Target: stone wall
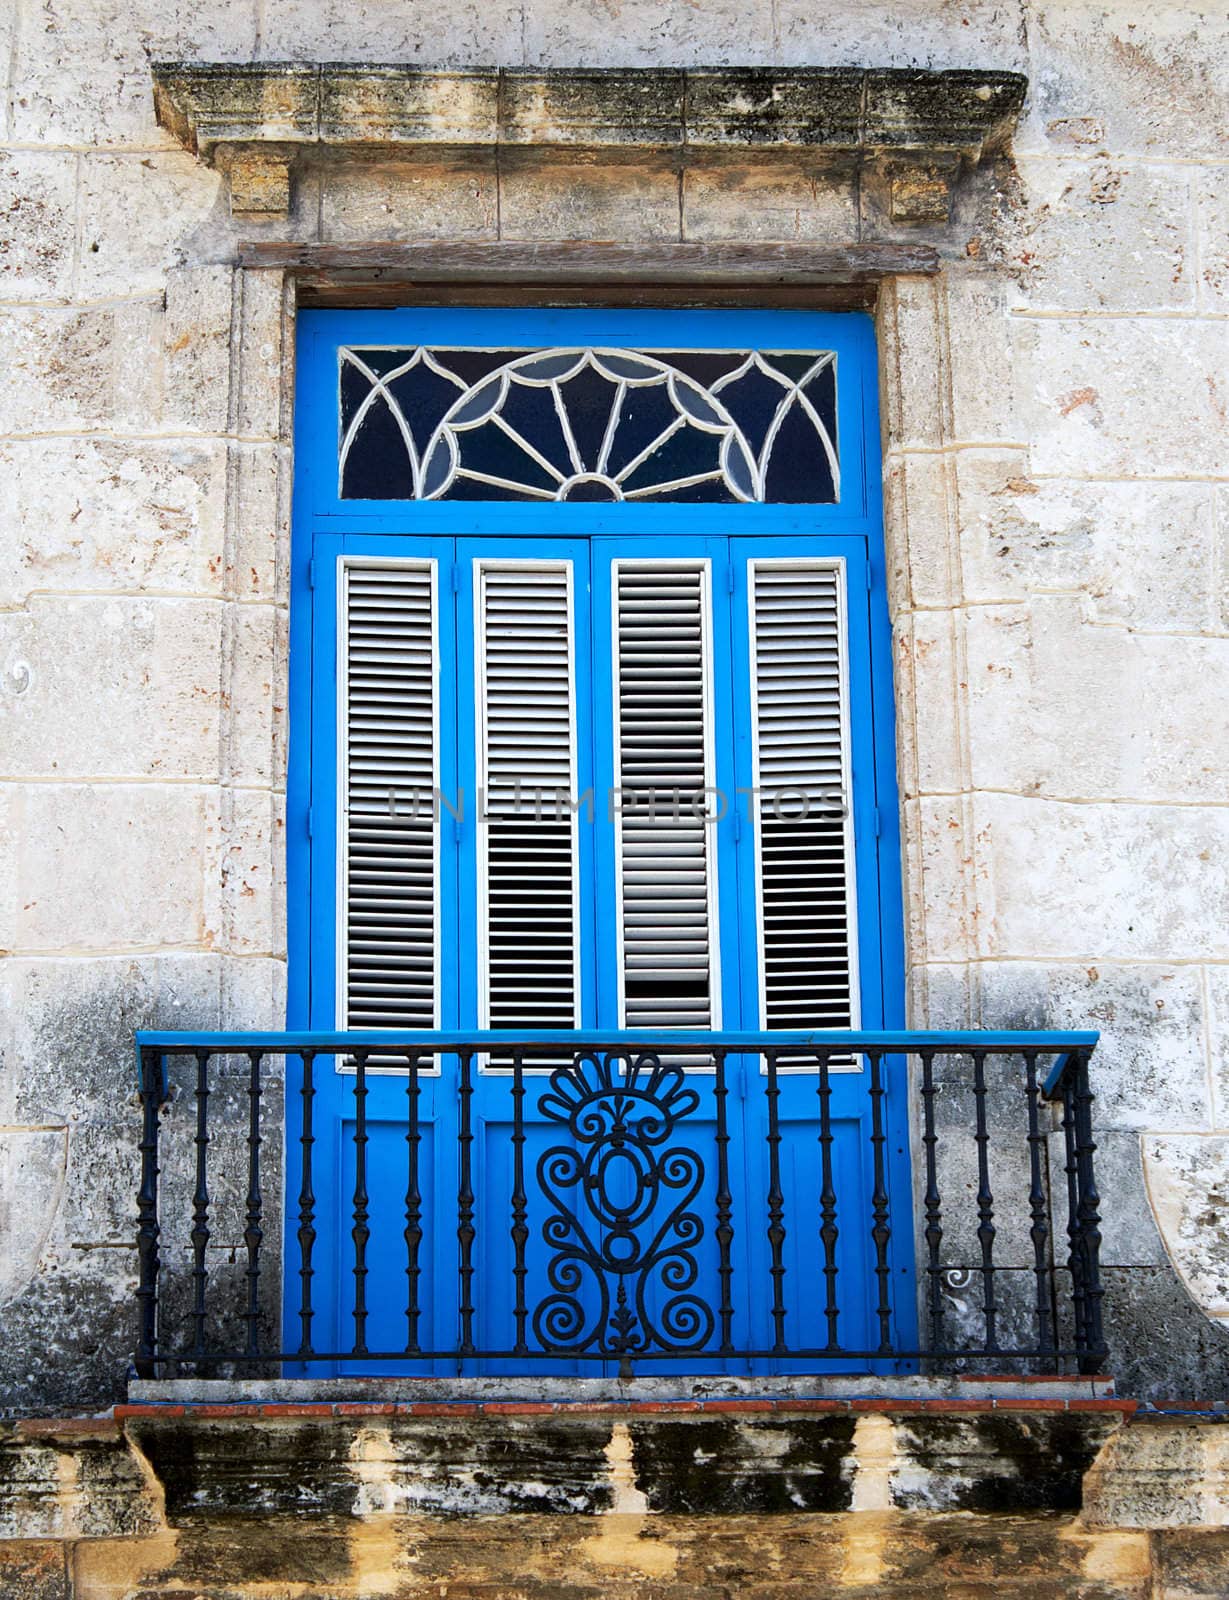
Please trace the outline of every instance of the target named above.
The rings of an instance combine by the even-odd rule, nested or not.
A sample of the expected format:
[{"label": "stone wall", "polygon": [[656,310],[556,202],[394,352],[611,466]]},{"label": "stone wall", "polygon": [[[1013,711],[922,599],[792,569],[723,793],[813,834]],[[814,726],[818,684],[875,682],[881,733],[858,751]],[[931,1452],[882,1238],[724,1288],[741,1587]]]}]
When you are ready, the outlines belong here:
[{"label": "stone wall", "polygon": [[[795,0],[613,0],[366,7],[242,0],[196,9],[160,0],[20,0],[0,18],[6,93],[0,113],[0,319],[8,361],[0,402],[0,937],[5,1059],[0,1084],[0,1388],[14,1407],[97,1406],[119,1395],[129,1346],[135,1134],[129,1042],[134,1026],[276,1026],[282,1017],[286,567],[291,290],[279,272],[234,270],[239,239],[929,239],[943,251],[940,277],[898,279],[880,295],[889,555],[895,625],[912,1021],[1094,1027],[1111,1342],[1121,1382],[1147,1393],[1222,1392],[1229,1366],[1229,1255],[1216,1221],[1229,1185],[1229,1020],[1227,451],[1229,24],[1212,9],[1104,3],[840,4],[823,18]],[[175,58],[521,64],[864,63],[1010,68],[1028,73],[1031,90],[1011,159],[980,172],[945,228],[892,223],[870,185],[832,183],[803,155],[750,177],[734,163],[708,175],[616,163],[525,172],[454,160],[322,166],[302,174],[289,221],[232,220],[223,181],[155,125],[149,61]]]},{"label": "stone wall", "polygon": [[135,1408],[114,1419],[29,1421],[0,1429],[0,1587],[10,1600],[148,1600],[187,1593],[201,1600],[586,1600],[592,1596],[784,1600],[837,1593],[853,1600],[975,1599],[994,1594],[1041,1600],[1215,1600],[1229,1584],[1229,1432],[1221,1421],[1156,1416],[1130,1423],[1095,1399],[1087,1412],[1035,1400],[958,1410],[947,1404],[763,1411],[665,1407],[404,1406],[276,1407]]}]

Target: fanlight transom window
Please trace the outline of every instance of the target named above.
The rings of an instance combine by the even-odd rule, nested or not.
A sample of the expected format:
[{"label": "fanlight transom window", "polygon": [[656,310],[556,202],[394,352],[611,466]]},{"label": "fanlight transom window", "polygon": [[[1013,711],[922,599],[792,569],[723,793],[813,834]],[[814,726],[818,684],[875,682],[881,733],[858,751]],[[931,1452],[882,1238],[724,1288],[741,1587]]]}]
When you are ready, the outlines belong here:
[{"label": "fanlight transom window", "polygon": [[343,499],[739,502],[832,503],[840,499],[836,412],[836,355],[830,352],[719,350],[656,351],[568,347],[532,350],[418,347],[340,348],[339,492]]}]

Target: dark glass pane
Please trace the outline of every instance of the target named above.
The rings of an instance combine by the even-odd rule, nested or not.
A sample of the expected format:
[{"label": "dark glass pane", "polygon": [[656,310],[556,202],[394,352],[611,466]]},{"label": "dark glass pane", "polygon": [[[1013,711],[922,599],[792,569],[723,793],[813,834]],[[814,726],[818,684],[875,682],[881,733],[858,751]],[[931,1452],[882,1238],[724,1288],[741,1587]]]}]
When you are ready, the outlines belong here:
[{"label": "dark glass pane", "polygon": [[654,502],[665,503],[737,503],[737,497],[731,492],[722,479],[712,479],[696,484],[658,494],[651,497]]},{"label": "dark glass pane", "polygon": [[790,405],[775,439],[765,474],[765,499],[772,502],[797,503],[830,503],[836,499],[827,453],[812,421],[802,406],[795,403]]},{"label": "dark glass pane", "polygon": [[341,497],[349,499],[412,499],[415,493],[411,466],[400,427],[390,411],[387,402],[381,397],[373,402],[359,427],[346,460],[341,487]]},{"label": "dark glass pane", "polygon": [[793,383],[797,383],[815,363],[816,355],[812,352],[761,352],[761,360],[776,371],[780,371]]},{"label": "dark glass pane", "polygon": [[[618,386],[592,368],[586,368],[559,388],[581,461],[587,470],[596,470],[606,429]],[[628,399],[631,394],[640,391],[628,391]]]},{"label": "dark glass pane", "polygon": [[614,476],[677,420],[677,413],[664,382],[659,385],[626,389],[606,469]]},{"label": "dark glass pane", "polygon": [[541,501],[541,496],[527,494],[521,491],[470,479],[458,475],[453,481],[443,498],[448,500],[467,501],[517,501],[530,500]]},{"label": "dark glass pane", "polygon": [[431,350],[432,358],[442,367],[460,377],[467,387],[478,382],[493,371],[527,353],[523,351],[509,350],[498,351],[465,349],[436,349]]},{"label": "dark glass pane", "polygon": [[370,379],[349,361],[342,360],[340,370],[340,407],[341,433],[343,437],[349,425],[362,402],[370,391],[371,385]]},{"label": "dark glass pane", "polygon": [[589,478],[582,478],[573,482],[562,497],[564,500],[582,502],[610,502],[615,500],[617,496],[612,485],[605,481]]},{"label": "dark glass pane", "polygon": [[[498,426],[491,422],[459,434],[456,441],[460,454],[460,464],[462,468],[553,492],[558,488],[559,480],[548,473]],[[453,490],[449,490],[448,497],[453,497]]]},{"label": "dark glass pane", "polygon": [[803,390],[819,415],[827,431],[835,451],[838,445],[836,403],[836,370],[834,361],[829,363]]},{"label": "dark glass pane", "polygon": [[390,382],[389,388],[399,405],[420,454],[425,450],[438,423],[464,392],[457,384],[420,363],[415,368]]},{"label": "dark glass pane", "polygon": [[687,425],[680,429],[647,457],[622,483],[624,493],[719,469],[720,436]]},{"label": "dark glass pane", "polygon": [[757,460],[775,416],[788,391],[777,381],[754,367],[722,390],[720,397],[744,435]]},{"label": "dark glass pane", "polygon": [[661,352],[659,358],[676,369],[687,374],[706,387],[737,369],[747,359],[747,351],[687,351],[683,352]]},{"label": "dark glass pane", "polygon": [[568,477],[574,470],[552,393],[549,388],[528,386],[514,382],[510,384],[506,402],[500,414],[503,419]]}]

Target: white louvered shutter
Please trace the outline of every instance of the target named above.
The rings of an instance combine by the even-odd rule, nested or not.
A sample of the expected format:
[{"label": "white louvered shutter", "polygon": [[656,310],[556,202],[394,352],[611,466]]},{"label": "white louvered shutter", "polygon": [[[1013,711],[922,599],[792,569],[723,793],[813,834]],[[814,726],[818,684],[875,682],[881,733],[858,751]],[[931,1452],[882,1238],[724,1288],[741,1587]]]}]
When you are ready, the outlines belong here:
[{"label": "white louvered shutter", "polygon": [[719,1025],[715,1003],[711,828],[705,791],[713,786],[709,703],[709,587],[707,563],[658,564],[625,560],[614,565],[615,765],[620,796],[618,835],[623,1026],[705,1028]]},{"label": "white louvered shutter", "polygon": [[345,786],[340,843],[344,883],[345,928],[342,953],[344,1025],[353,1029],[437,1027],[436,872],[437,847],[433,795],[436,785],[437,708],[435,682],[436,599],[434,562],[407,562],[392,566],[348,564],[343,568],[342,765]]},{"label": "white louvered shutter", "polygon": [[852,837],[844,810],[849,791],[844,572],[839,563],[758,560],[750,563],[755,778],[758,816],[760,923],[764,1025],[771,1029],[842,1028],[856,1025],[856,979],[854,971]]},{"label": "white louvered shutter", "polygon": [[569,804],[576,788],[574,636],[570,562],[478,563],[477,576],[478,767],[483,817],[480,851],[482,984],[482,1025],[494,1028],[570,1028],[578,1026],[578,931],[576,821]]}]

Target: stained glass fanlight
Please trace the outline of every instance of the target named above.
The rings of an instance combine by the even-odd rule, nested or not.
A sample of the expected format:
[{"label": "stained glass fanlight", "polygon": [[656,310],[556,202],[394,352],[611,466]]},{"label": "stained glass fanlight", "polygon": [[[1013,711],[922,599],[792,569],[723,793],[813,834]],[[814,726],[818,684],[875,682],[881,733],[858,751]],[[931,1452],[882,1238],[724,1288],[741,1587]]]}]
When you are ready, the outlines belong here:
[{"label": "stained glass fanlight", "polygon": [[564,347],[528,351],[414,346],[340,349],[339,480],[342,499],[833,503],[839,499],[835,355],[831,352],[732,350],[651,351]]}]

